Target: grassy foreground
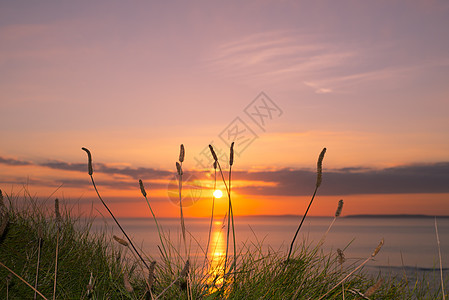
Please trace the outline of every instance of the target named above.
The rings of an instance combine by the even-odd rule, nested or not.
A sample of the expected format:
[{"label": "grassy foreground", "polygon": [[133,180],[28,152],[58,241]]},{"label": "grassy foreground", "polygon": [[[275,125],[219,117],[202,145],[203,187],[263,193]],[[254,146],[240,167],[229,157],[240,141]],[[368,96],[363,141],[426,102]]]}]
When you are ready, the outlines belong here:
[{"label": "grassy foreground", "polygon": [[[319,247],[300,243],[293,251],[290,261],[286,264],[285,253],[262,253],[262,245],[242,246],[239,253],[240,262],[236,269],[235,276],[228,284],[223,286],[218,272],[204,272],[202,264],[190,266],[190,279],[180,277],[184,267],[181,254],[174,249],[169,250],[171,263],[167,263],[163,258],[157,260],[150,295],[147,288],[146,277],[149,273],[139,268],[139,260],[123,254],[127,248],[118,243],[105,233],[91,233],[90,228],[91,223],[79,218],[70,217],[70,211],[64,210],[61,214],[57,274],[56,299],[152,299],[156,299],[160,295],[159,299],[318,299],[336,285],[339,286],[322,299],[441,299],[441,295],[430,291],[424,286],[409,287],[405,281],[401,280],[384,281],[368,277],[356,272],[341,284],[337,284],[356,268],[357,264],[345,265],[337,253],[325,255]],[[55,273],[55,257],[58,234],[58,226],[53,210],[37,205],[38,199],[31,197],[12,197],[6,194],[5,201],[8,209],[9,223],[0,240],[0,262],[9,268],[38,290],[48,299],[53,299]],[[33,299],[36,292],[5,268],[0,268],[0,299]],[[186,280],[191,280],[189,292],[186,284]],[[126,281],[124,277],[128,278],[130,287]],[[153,259],[146,257],[149,263]],[[37,294],[37,299],[44,299]]]},{"label": "grassy foreground", "polygon": [[[231,197],[231,168],[227,189],[229,204],[227,219],[226,254],[218,257],[207,257],[207,248],[202,259],[193,259],[187,246],[191,241],[186,241],[185,228],[182,210],[182,163],[184,159],[184,149],[181,145],[181,154],[177,166],[180,200],[180,221],[183,243],[174,243],[159,225],[146,194],[142,181],[140,183],[141,191],[150,208],[158,229],[160,257],[148,257],[142,250],[135,247],[123,230],[123,238],[91,230],[92,221],[76,217],[62,204],[60,209],[59,201],[55,199],[54,206],[48,200],[41,202],[24,190],[24,196],[0,194],[0,299],[7,299],[445,299],[441,291],[429,289],[427,285],[398,278],[372,278],[363,274],[363,266],[380,252],[383,242],[373,246],[373,253],[367,253],[366,259],[355,263],[346,263],[342,249],[331,253],[324,253],[322,246],[328,232],[323,233],[323,239],[312,244],[295,240],[307,212],[301,221],[288,252],[262,251],[262,244],[233,245],[234,252],[229,246],[235,238]],[[119,223],[98,192],[93,178],[92,159],[90,152],[85,149],[88,154],[88,172],[100,200],[110,213],[120,228]],[[310,206],[321,183],[321,171],[325,148],[318,159],[317,183]],[[223,171],[211,146],[216,174],[218,169],[224,181]],[[342,200],[338,206],[334,221],[330,224],[329,230],[341,212]]]}]

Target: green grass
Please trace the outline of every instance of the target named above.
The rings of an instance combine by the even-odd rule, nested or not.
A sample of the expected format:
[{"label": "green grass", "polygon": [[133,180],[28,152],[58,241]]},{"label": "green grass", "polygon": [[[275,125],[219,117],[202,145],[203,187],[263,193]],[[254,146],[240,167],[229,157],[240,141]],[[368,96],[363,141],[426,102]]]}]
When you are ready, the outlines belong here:
[{"label": "green grass", "polygon": [[[234,245],[234,253],[225,255],[220,262],[211,265],[211,257],[190,258],[189,251],[182,251],[181,237],[175,237],[176,243],[157,223],[157,212],[152,210],[141,181],[141,191],[157,225],[161,257],[148,257],[142,250],[130,246],[124,239],[120,245],[105,231],[95,231],[91,229],[93,218],[75,216],[62,202],[61,222],[57,224],[51,200],[42,201],[30,195],[25,187],[23,196],[6,195],[0,203],[0,224],[9,222],[0,238],[0,299],[33,299],[35,291],[22,280],[33,286],[48,299],[263,299],[442,299],[441,289],[430,289],[424,278],[417,282],[409,282],[404,278],[384,278],[381,284],[369,297],[364,294],[381,278],[373,278],[363,273],[363,263],[373,258],[375,254],[366,253],[367,259],[349,264],[343,263],[336,253],[324,253],[322,241],[293,241],[287,256],[287,249],[263,251],[267,247],[258,242],[248,242],[243,245]],[[54,292],[56,252],[58,246],[56,294]],[[229,198],[228,230],[232,224],[229,217],[234,218]],[[125,274],[129,277],[132,291],[126,288],[124,281]],[[89,155],[89,175],[92,176],[91,159]],[[321,184],[321,166],[319,162],[318,175]],[[229,178],[229,190],[232,183]],[[227,237],[227,248],[230,242]],[[318,183],[312,201],[318,188]],[[36,299],[42,299],[38,294]],[[17,275],[12,274],[8,268]]]},{"label": "green grass", "polygon": [[[326,293],[355,268],[357,264],[341,266],[335,253],[324,253],[321,248],[305,241],[299,241],[293,251],[290,260],[286,263],[286,253],[272,250],[268,253],[262,250],[262,244],[241,245],[238,255],[239,259],[234,276],[229,276],[226,283],[221,285],[223,278],[201,273],[203,267],[202,260],[194,261],[191,266],[190,277],[178,278],[185,263],[182,252],[164,235],[167,251],[167,257],[158,259],[154,275],[156,280],[151,290],[154,299],[170,286],[159,299],[188,299],[187,288],[187,280],[191,281],[191,299],[317,299]],[[92,232],[91,221],[71,216],[69,210],[63,210],[59,248],[56,299],[145,299],[146,295],[145,273],[139,266],[139,260],[125,254],[126,248],[114,242],[106,232]],[[39,236],[42,236],[38,282],[37,289],[50,300],[53,296],[54,272],[57,229],[54,216],[54,211],[34,197],[28,196],[21,197],[6,195],[5,199],[9,217],[9,224],[0,241],[0,262],[7,266],[33,286],[35,281],[39,246]],[[424,283],[415,285],[399,278],[393,278],[383,284],[369,299],[441,299],[440,291],[433,291]],[[333,290],[325,299],[343,299],[343,285],[345,292],[345,299],[361,299],[354,291],[364,292],[378,280],[360,273],[356,273],[346,281]],[[2,267],[0,273],[0,298],[5,300],[8,288],[9,299],[33,299],[34,291]],[[130,293],[125,288],[122,277],[125,272],[129,274],[134,291]],[[94,279],[93,291],[89,298],[87,292],[91,271]],[[7,277],[11,278],[7,287]],[[232,261],[228,268],[232,269]]]},{"label": "green grass", "polygon": [[[60,232],[56,299],[82,299],[87,298],[87,288],[91,272],[95,283],[95,288],[92,296],[95,300],[110,297],[121,299],[134,299],[133,295],[126,292],[123,285],[123,272],[128,272],[137,284],[136,295],[144,291],[135,263],[125,263],[122,250],[117,247],[108,240],[105,233],[94,233],[90,230],[91,222],[82,220],[71,216],[69,211],[62,211],[62,222]],[[8,208],[9,224],[1,239],[0,246],[0,262],[8,267],[33,286],[35,282],[39,249],[39,238],[41,238],[39,272],[37,289],[50,300],[53,295],[57,233],[58,229],[55,222],[53,211],[49,209],[36,198],[30,196],[20,197],[6,195],[6,204]],[[6,279],[9,273],[6,269],[2,268],[0,272],[0,298],[4,299],[8,289],[9,299],[32,299],[35,292],[13,275],[8,286]]]}]

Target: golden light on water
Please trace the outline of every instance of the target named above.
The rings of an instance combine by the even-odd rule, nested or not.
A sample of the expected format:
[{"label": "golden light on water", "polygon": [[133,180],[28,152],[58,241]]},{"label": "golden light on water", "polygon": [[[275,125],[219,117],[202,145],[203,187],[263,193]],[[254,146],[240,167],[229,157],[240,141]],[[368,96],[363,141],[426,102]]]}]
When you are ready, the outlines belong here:
[{"label": "golden light on water", "polygon": [[209,277],[208,283],[213,286],[218,287],[222,285],[223,283],[225,252],[226,252],[226,245],[224,228],[221,224],[221,222],[214,222],[213,230],[211,235],[210,246],[208,251],[208,255],[210,266],[208,272],[210,276]]}]

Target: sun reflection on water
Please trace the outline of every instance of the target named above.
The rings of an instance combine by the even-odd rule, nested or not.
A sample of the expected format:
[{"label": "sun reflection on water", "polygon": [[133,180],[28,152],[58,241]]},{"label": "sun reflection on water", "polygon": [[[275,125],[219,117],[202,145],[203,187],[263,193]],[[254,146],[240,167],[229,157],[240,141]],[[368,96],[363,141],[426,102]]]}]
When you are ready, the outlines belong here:
[{"label": "sun reflection on water", "polygon": [[209,277],[208,284],[213,287],[220,287],[223,283],[223,272],[225,257],[226,247],[225,236],[223,228],[221,222],[214,222],[214,225],[212,229],[211,236],[210,244],[208,252],[209,267],[208,272]]}]

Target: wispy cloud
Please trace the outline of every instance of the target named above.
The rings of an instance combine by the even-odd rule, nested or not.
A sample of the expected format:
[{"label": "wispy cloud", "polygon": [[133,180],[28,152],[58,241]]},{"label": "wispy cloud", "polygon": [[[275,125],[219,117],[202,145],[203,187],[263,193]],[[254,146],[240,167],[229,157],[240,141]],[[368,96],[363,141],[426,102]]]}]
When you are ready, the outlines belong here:
[{"label": "wispy cloud", "polygon": [[[271,31],[262,33],[251,35],[229,43],[226,43],[217,48],[216,51],[207,62],[211,68],[221,71],[225,75],[250,79],[259,79],[281,81],[288,77],[307,77],[322,71],[331,69],[339,66],[357,54],[354,50],[342,49],[339,45],[318,41],[310,35],[305,34],[297,31]],[[330,90],[322,89],[329,92]]]},{"label": "wispy cloud", "polygon": [[410,65],[388,66],[384,66],[380,65],[376,68],[363,68],[352,72],[348,74],[343,74],[324,76],[321,78],[309,81],[303,81],[304,84],[314,89],[316,93],[322,93],[327,90],[332,91],[346,92],[350,90],[355,86],[367,82],[395,82],[396,79],[415,75],[419,73],[433,68],[449,66],[449,58],[444,59],[435,59],[423,62],[416,62]]},{"label": "wispy cloud", "polygon": [[86,164],[76,163],[69,163],[61,161],[50,161],[52,162],[47,162],[39,164],[40,166],[47,167],[52,169],[70,171],[75,171],[80,172],[88,170]]},{"label": "wispy cloud", "polygon": [[[173,175],[174,172],[165,171],[152,168],[145,168],[141,167],[135,168],[127,167],[123,168],[119,168],[111,166],[101,163],[94,163],[94,171],[106,174],[115,175],[123,175],[135,179],[158,179],[167,178]],[[61,161],[54,161],[38,164],[41,166],[59,170],[73,171],[82,172],[87,172],[87,165],[80,163],[69,163]]]},{"label": "wispy cloud", "polygon": [[[168,181],[173,179],[176,170],[170,171],[152,168],[137,167],[137,168],[130,167],[120,168],[101,163],[94,163],[94,173],[100,173],[109,175],[121,179],[103,179],[101,185],[119,189],[135,189],[137,180],[139,179],[151,181],[152,188],[166,188]],[[39,163],[3,157],[0,156],[0,164],[16,167],[27,166],[40,167],[63,171],[70,171],[80,173],[86,173],[87,179],[87,164],[83,163],[72,163],[61,161],[51,161]],[[61,184],[61,182],[67,187],[83,187],[90,184],[90,180],[74,179],[61,179],[55,180],[51,179],[47,180],[33,178],[26,178],[27,183],[53,187]],[[11,184],[24,183],[23,179],[17,178],[12,179],[5,179],[1,182]],[[185,174],[193,174],[197,179],[205,178],[205,174],[199,173],[195,171],[190,171]]]},{"label": "wispy cloud", "polygon": [[319,87],[322,85],[317,83],[305,81],[303,83],[307,86],[308,86],[314,89],[316,94],[324,94],[331,93],[333,90],[329,88],[325,88]]},{"label": "wispy cloud", "polygon": [[226,77],[237,77],[243,80],[261,83],[284,82],[289,85],[293,81],[302,83],[319,94],[340,93],[346,93],[362,82],[390,81],[395,78],[417,75],[422,69],[448,65],[448,57],[436,57],[432,59],[411,57],[405,57],[401,54],[404,50],[404,41],[379,41],[374,45],[347,43],[333,40],[329,36],[317,34],[313,35],[296,30],[288,31],[270,31],[242,37],[234,41],[222,44],[211,55],[207,62],[210,68]]},{"label": "wispy cloud", "polygon": [[16,159],[12,158],[8,158],[2,157],[0,155],[0,164],[10,165],[11,166],[21,166],[32,165],[33,163],[26,161]]}]

